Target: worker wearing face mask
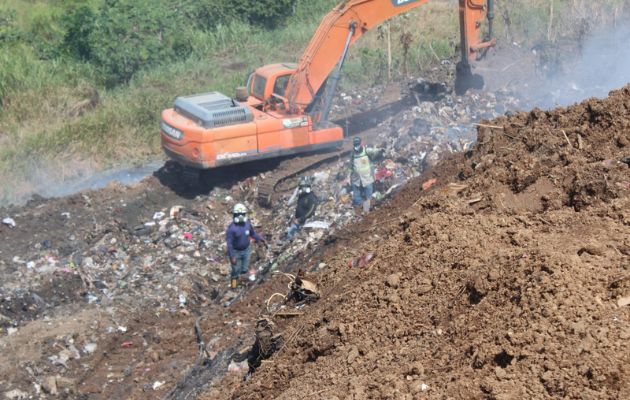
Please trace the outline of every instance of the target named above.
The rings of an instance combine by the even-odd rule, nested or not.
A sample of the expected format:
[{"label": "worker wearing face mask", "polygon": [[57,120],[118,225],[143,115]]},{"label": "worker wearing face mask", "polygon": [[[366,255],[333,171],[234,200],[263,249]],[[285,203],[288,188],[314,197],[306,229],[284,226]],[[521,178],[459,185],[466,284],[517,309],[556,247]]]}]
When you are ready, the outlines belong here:
[{"label": "worker wearing face mask", "polygon": [[351,156],[351,170],[350,178],[353,194],[353,205],[356,206],[362,205],[364,214],[370,211],[370,201],[373,192],[374,176],[374,169],[371,160],[381,154],[381,151],[363,146],[361,139],[358,137],[354,137],[353,142],[353,148]]},{"label": "worker wearing face mask", "polygon": [[248,273],[251,254],[250,238],[259,242],[266,243],[265,239],[255,232],[253,227],[247,216],[247,209],[244,204],[238,203],[233,207],[233,221],[227,229],[226,235],[228,255],[231,265],[231,280],[230,285],[234,290],[238,285],[238,281],[239,275]]},{"label": "worker wearing face mask", "polygon": [[317,197],[312,190],[311,183],[307,176],[300,179],[298,187],[298,196],[295,214],[287,233],[287,240],[293,240],[296,234],[300,231],[306,220],[314,214],[318,201]]}]

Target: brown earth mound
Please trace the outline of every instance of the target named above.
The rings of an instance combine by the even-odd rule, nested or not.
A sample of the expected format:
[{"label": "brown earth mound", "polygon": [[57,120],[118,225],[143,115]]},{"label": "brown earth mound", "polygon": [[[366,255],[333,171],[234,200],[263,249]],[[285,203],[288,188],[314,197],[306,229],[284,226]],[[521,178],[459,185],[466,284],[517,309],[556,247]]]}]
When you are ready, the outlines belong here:
[{"label": "brown earth mound", "polygon": [[[611,93],[610,97],[548,112],[536,110],[490,121],[479,128],[478,143],[472,152],[445,161],[432,173],[439,181],[426,192],[421,191],[427,175],[407,187],[392,203],[383,207],[361,223],[347,230],[327,252],[325,268],[311,276],[322,287],[322,299],[304,309],[305,315],[288,322],[278,322],[287,340],[282,350],[264,363],[248,382],[235,390],[225,387],[202,398],[279,399],[413,399],[417,398],[500,399],[541,398],[630,398],[630,307],[626,303],[630,294],[630,167],[619,161],[630,155],[630,86]],[[365,268],[348,268],[348,260],[374,251],[375,257]]]}]

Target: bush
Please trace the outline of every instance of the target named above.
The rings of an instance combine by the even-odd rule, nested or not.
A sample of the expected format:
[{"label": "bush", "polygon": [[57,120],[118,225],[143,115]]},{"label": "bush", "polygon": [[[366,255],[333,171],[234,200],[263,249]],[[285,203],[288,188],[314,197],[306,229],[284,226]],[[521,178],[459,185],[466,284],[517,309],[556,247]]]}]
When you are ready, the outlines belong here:
[{"label": "bush", "polygon": [[106,0],[89,32],[89,45],[88,52],[91,62],[102,68],[107,77],[106,81],[110,85],[128,81],[138,70],[159,64],[187,57],[191,50],[190,41],[191,27],[185,16],[173,1],[165,0]]},{"label": "bush", "polygon": [[97,15],[92,8],[86,5],[81,5],[71,9],[63,20],[66,29],[63,41],[62,47],[65,52],[70,55],[81,60],[88,61],[91,59],[92,55],[91,47],[89,42],[91,34],[94,29]]},{"label": "bush", "polygon": [[18,41],[22,37],[21,31],[17,28],[15,23],[16,15],[15,10],[0,10],[0,45],[11,43]]},{"label": "bush", "polygon": [[194,2],[192,16],[199,24],[203,29],[211,29],[236,19],[240,19],[249,23],[271,29],[275,28],[281,25],[285,22],[287,17],[293,14],[297,0],[276,0],[272,1],[249,0],[199,0]]}]

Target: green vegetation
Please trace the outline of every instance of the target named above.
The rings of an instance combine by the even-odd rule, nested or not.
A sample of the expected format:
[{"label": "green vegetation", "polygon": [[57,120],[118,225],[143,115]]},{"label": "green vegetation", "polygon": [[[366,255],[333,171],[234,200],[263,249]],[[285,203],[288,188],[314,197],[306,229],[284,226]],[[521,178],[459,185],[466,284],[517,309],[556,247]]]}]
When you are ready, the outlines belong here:
[{"label": "green vegetation", "polygon": [[[128,164],[160,154],[158,124],[160,111],[171,105],[177,95],[216,90],[229,94],[246,80],[248,73],[258,66],[279,61],[296,61],[325,13],[336,4],[338,0],[277,0],[270,2],[255,0],[7,0],[0,4],[0,173],[3,178],[0,203],[16,191],[27,190],[33,167],[65,166],[50,172],[53,177],[72,173],[70,160],[89,161],[100,168],[120,163]],[[342,84],[344,90],[353,85],[368,85],[405,74],[418,75],[441,59],[455,56],[459,38],[457,12],[450,1],[436,0],[366,35],[351,52]],[[554,0],[554,20],[549,29],[550,9],[548,0],[514,0],[507,10],[497,9],[498,38],[523,42],[554,41],[565,35],[579,35],[579,31],[589,27],[571,22],[570,15],[592,24],[605,20],[614,22],[624,9],[624,0],[605,0],[596,6],[585,0],[567,1]],[[391,45],[392,63],[388,66],[387,42]]]}]

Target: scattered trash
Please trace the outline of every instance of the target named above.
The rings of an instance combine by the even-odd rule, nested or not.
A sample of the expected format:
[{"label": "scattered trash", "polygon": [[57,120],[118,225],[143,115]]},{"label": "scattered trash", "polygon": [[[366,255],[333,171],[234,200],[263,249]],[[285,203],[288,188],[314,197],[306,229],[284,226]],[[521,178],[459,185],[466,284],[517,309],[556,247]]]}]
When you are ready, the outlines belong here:
[{"label": "scattered trash", "polygon": [[313,174],[313,184],[316,185],[321,185],[327,182],[330,177],[330,172],[328,171],[319,171]]},{"label": "scattered trash", "polygon": [[126,341],[121,344],[121,347],[125,348],[129,348],[133,347],[133,341]]},{"label": "scattered trash", "polygon": [[275,325],[269,318],[263,318],[257,321],[255,333],[256,337],[255,342],[248,355],[246,363],[249,367],[249,372],[253,372],[261,365],[262,361],[269,358],[283,346],[284,340],[283,335],[275,333]]},{"label": "scattered trash", "polygon": [[366,266],[374,257],[374,253],[367,253],[367,254],[349,261],[347,265],[351,268],[362,268]]},{"label": "scattered trash", "polygon": [[165,217],[165,213],[160,211],[161,212],[155,212],[153,216],[153,219],[156,220],[160,220],[164,218]]},{"label": "scattered trash", "polygon": [[177,205],[170,208],[169,215],[170,219],[174,219],[178,217],[184,208],[183,206]]},{"label": "scattered trash", "polygon": [[437,179],[433,178],[433,179],[428,180],[422,184],[422,187],[423,191],[428,191],[433,185],[437,183]]},{"label": "scattered trash", "polygon": [[228,366],[228,372],[230,373],[234,373],[240,375],[242,375],[246,373],[249,369],[248,361],[246,360],[239,362],[235,362],[233,359]]},{"label": "scattered trash", "polygon": [[84,347],[83,349],[86,354],[91,354],[95,352],[97,348],[97,344],[95,343],[87,343]]},{"label": "scattered trash", "polygon": [[20,390],[16,389],[12,390],[4,393],[4,397],[8,400],[25,400],[29,398],[29,394]]},{"label": "scattered trash", "polygon": [[165,381],[155,381],[152,386],[153,391],[154,390],[157,390],[165,384]]},{"label": "scattered trash", "polygon": [[2,223],[10,227],[11,228],[15,228],[16,226],[16,224],[13,218],[7,217],[2,220]]},{"label": "scattered trash", "polygon": [[185,307],[187,303],[187,299],[185,294],[181,293],[183,294],[179,294],[178,301],[179,299],[179,306],[183,308],[184,307]]},{"label": "scattered trash", "polygon": [[304,224],[304,228],[317,229],[322,229],[326,230],[330,229],[330,225],[328,222],[322,221],[310,221]]}]

